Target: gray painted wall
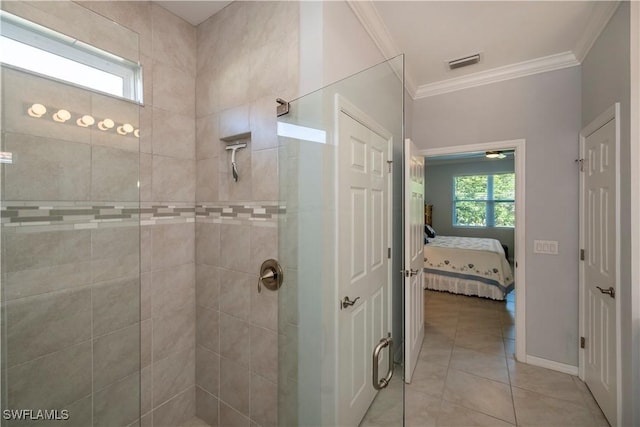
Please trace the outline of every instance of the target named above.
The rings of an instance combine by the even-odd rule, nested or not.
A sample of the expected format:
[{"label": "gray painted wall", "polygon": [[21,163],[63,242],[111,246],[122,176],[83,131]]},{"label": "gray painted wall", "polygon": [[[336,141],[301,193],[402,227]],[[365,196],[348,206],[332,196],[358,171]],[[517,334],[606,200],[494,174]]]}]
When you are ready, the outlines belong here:
[{"label": "gray painted wall", "polygon": [[631,214],[630,197],[631,193],[630,170],[630,30],[630,4],[623,1],[583,62],[582,97],[582,123],[584,127],[614,103],[621,102],[621,119],[620,140],[621,210],[620,215],[621,227],[620,280],[618,292],[621,306],[622,363],[623,375],[622,394],[623,418],[617,421],[622,425],[637,425],[640,420],[631,418],[633,403],[637,404],[638,396],[633,394],[633,363],[638,364],[638,348],[632,344],[632,321],[631,260],[630,256],[631,242]]},{"label": "gray painted wall", "polygon": [[462,161],[425,166],[425,202],[433,205],[433,227],[439,235],[477,237],[498,239],[502,244],[508,246],[510,259],[514,257],[514,230],[509,228],[487,228],[465,227],[454,227],[452,223],[453,197],[453,177],[460,175],[506,173],[514,172],[514,161],[512,156],[501,160],[493,160],[475,159],[471,161]]},{"label": "gray painted wall", "polygon": [[[578,155],[578,137],[581,126],[581,76],[579,67],[564,69],[422,99],[415,101],[413,119],[413,139],[424,149],[525,138],[526,142],[526,220],[525,227],[526,249],[525,253],[526,273],[526,314],[527,354],[566,364],[578,366],[578,171],[574,161]],[[559,255],[553,256],[533,253],[533,239],[554,240],[559,241]]]}]

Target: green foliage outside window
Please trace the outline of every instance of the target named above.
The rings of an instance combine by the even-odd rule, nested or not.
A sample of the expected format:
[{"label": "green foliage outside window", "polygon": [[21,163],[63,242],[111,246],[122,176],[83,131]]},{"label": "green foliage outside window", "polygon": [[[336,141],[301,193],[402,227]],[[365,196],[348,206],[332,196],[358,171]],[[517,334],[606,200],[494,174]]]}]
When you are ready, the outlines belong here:
[{"label": "green foliage outside window", "polygon": [[453,225],[475,227],[515,227],[515,173],[506,174],[458,176],[454,178]]}]

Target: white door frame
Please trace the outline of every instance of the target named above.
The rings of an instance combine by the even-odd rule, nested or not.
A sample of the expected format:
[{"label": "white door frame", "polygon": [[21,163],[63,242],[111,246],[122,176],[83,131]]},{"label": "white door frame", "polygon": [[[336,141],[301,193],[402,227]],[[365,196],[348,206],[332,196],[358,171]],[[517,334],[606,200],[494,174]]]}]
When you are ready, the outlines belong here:
[{"label": "white door frame", "polygon": [[426,156],[435,156],[457,154],[468,152],[476,152],[498,150],[515,150],[514,164],[516,179],[516,190],[515,194],[516,206],[516,225],[514,238],[515,242],[514,260],[519,264],[515,270],[516,295],[516,360],[526,363],[526,291],[525,256],[526,252],[525,203],[525,181],[526,177],[525,170],[525,139],[512,140],[444,147],[421,150],[417,153]]},{"label": "white door frame", "polygon": [[[616,188],[615,195],[616,218],[615,237],[616,257],[615,261],[617,289],[620,289],[620,251],[621,247],[620,240],[621,229],[620,224],[620,103],[616,103],[603,112],[580,132],[580,159],[584,159],[584,149],[586,138],[611,120],[615,120],[615,145],[616,153],[615,164],[616,168],[615,181]],[[621,422],[622,418],[622,379],[621,370],[622,366],[621,335],[621,301],[619,297],[615,298],[616,316],[616,388],[617,421]],[[579,267],[579,336],[585,336],[586,322],[584,307],[585,294],[584,289],[584,262],[581,261]],[[582,208],[584,200],[584,173],[580,173],[579,188],[580,205],[579,212],[579,247],[584,248],[585,239],[584,232],[584,213]],[[585,350],[580,347],[578,371],[580,380],[585,380]]]}]

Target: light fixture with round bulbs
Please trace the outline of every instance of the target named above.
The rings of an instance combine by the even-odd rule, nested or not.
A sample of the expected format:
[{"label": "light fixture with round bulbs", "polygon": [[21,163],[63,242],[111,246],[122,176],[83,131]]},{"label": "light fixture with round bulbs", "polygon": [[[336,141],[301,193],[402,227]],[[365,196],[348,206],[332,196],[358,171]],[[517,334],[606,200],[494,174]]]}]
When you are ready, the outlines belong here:
[{"label": "light fixture with round bulbs", "polygon": [[132,125],[128,123],[127,123],[120,126],[117,129],[117,133],[121,135],[126,135],[134,131],[134,129]]},{"label": "light fixture with round bulbs", "polygon": [[47,110],[45,106],[41,104],[37,103],[31,106],[27,111],[30,117],[39,118],[43,116],[46,112]]},{"label": "light fixture with round bulbs", "polygon": [[98,128],[101,130],[106,131],[114,127],[115,126],[115,122],[114,124],[113,120],[106,118],[98,123]]},{"label": "light fixture with round bulbs", "polygon": [[58,122],[63,123],[67,121],[71,118],[71,115],[69,111],[62,109],[60,109],[52,116],[54,121]]},{"label": "light fixture with round bulbs", "polygon": [[91,116],[89,115],[85,115],[79,118],[78,118],[76,122],[78,126],[83,127],[87,127],[91,126],[95,123],[95,119]]}]

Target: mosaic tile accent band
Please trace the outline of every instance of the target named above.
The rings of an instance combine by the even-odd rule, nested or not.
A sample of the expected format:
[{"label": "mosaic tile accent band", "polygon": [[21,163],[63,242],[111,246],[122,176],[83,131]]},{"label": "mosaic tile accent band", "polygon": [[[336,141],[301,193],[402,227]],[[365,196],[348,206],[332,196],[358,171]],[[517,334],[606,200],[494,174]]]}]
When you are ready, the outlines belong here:
[{"label": "mosaic tile accent band", "polygon": [[286,209],[276,202],[248,203],[216,203],[195,205],[190,203],[145,203],[125,202],[121,203],[105,202],[17,202],[5,201],[0,208],[0,221],[3,227],[11,228],[20,227],[37,228],[43,231],[53,229],[77,229],[107,227],[112,226],[140,225],[144,226],[170,223],[195,222],[197,217],[198,222],[242,222],[253,221],[277,223],[278,216],[285,213]]}]

